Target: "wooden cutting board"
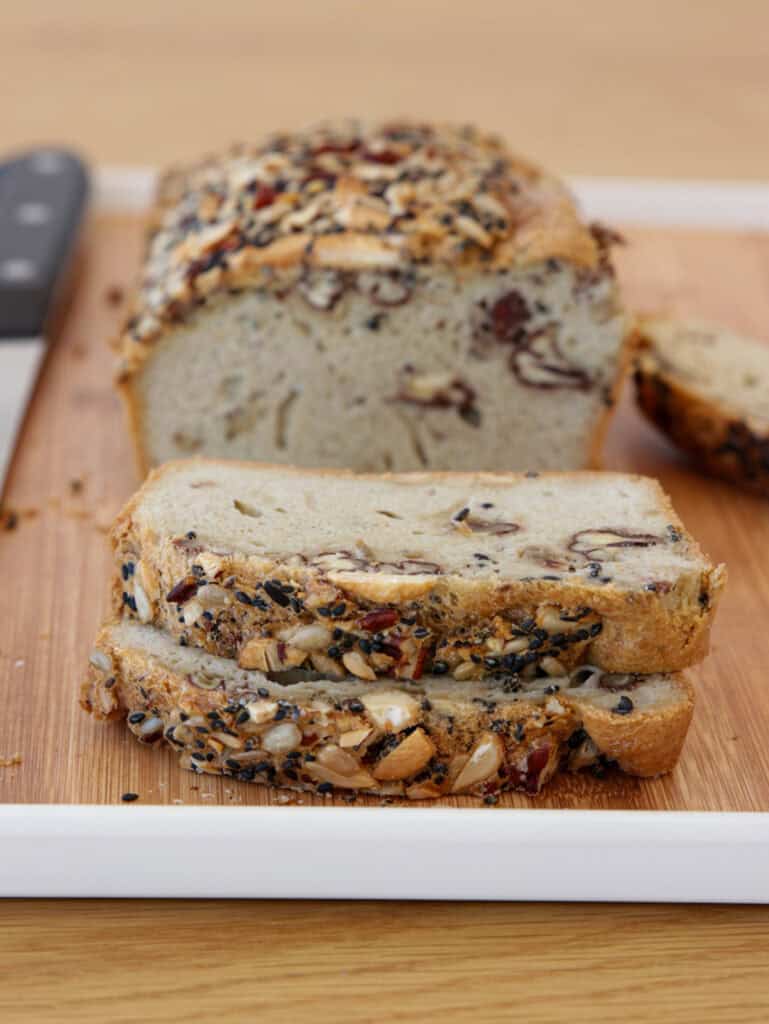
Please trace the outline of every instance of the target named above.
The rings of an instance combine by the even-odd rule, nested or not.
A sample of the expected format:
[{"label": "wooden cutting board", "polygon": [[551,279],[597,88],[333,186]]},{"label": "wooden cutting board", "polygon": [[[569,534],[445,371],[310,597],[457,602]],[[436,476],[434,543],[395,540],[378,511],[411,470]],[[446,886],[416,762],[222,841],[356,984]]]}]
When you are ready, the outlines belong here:
[{"label": "wooden cutting board", "polygon": [[[0,531],[0,765],[0,802],[115,803],[125,791],[137,792],[143,802],[211,805],[285,803],[287,798],[256,786],[181,772],[171,751],[141,748],[121,724],[97,724],[78,708],[77,695],[92,639],[106,607],[110,558],[105,534],[114,515],[138,483],[111,378],[114,355],[109,346],[124,313],[120,293],[128,290],[139,260],[142,227],[139,219],[112,215],[96,217],[89,229],[82,277],[62,335],[53,347],[28,416],[10,477],[6,505],[15,511],[16,528]],[[698,475],[634,410],[628,388],[607,440],[606,467],[658,475],[685,522],[714,560],[727,562],[730,579],[714,631],[711,657],[691,672],[699,697],[694,721],[679,767],[665,779],[641,781],[611,774],[600,782],[588,774],[559,779],[536,802],[517,794],[505,796],[498,806],[667,810],[769,811],[769,503]],[[628,301],[640,309],[664,308],[708,316],[769,339],[769,236],[666,230],[627,231],[630,243],[617,257]],[[303,794],[290,802],[330,804],[332,799]],[[480,806],[471,798],[448,798],[449,806]]]}]

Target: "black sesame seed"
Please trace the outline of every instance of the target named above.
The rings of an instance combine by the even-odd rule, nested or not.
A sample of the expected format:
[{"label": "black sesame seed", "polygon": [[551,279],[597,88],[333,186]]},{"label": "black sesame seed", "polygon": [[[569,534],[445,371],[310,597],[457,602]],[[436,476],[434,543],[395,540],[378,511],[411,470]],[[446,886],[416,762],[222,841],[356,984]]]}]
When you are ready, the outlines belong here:
[{"label": "black sesame seed", "polygon": [[128,722],[132,724],[137,724],[141,722],[146,718],[146,713],[139,711],[133,713],[128,716]]},{"label": "black sesame seed", "polygon": [[191,754],[192,758],[197,761],[205,761],[205,755],[196,751]]},{"label": "black sesame seed", "polygon": [[366,654],[370,654],[372,650],[372,643],[368,640],[362,637],[358,642],[361,651]]},{"label": "black sesame seed", "polygon": [[481,504],[481,508],[485,509],[489,509],[494,507],[492,502],[484,502],[482,503]]},{"label": "black sesame seed", "polygon": [[594,637],[601,633],[602,629],[602,623],[598,622],[593,624],[590,628],[590,636]]},{"label": "black sesame seed", "polygon": [[568,740],[568,747],[573,750],[577,748],[588,738],[588,734],[583,728],[579,728],[572,733]]},{"label": "black sesame seed", "polygon": [[332,617],[340,618],[344,616],[346,611],[346,605],[344,602],[340,602],[332,608],[331,613]]},{"label": "black sesame seed", "polygon": [[303,610],[303,605],[302,601],[298,598],[292,596],[289,602],[290,606],[294,612],[299,613]]},{"label": "black sesame seed", "polygon": [[243,591],[239,590],[235,592],[235,596],[238,601],[247,605],[251,605],[252,601],[251,597]]},{"label": "black sesame seed", "polygon": [[288,713],[286,709],[282,707],[279,707],[274,716],[274,721],[280,721],[286,717]]},{"label": "black sesame seed", "polygon": [[359,713],[364,712],[364,705],[360,700],[354,699],[349,700],[349,709],[354,712]]},{"label": "black sesame seed", "polygon": [[121,800],[124,802],[133,802],[139,799],[139,794],[132,792],[126,792],[121,795]]},{"label": "black sesame seed", "polygon": [[262,698],[268,698],[270,694],[268,689],[264,687],[259,687],[257,690],[257,694]]},{"label": "black sesame seed", "polygon": [[289,596],[280,585],[275,581],[269,580],[264,583],[264,590],[275,603],[283,607],[288,606],[290,600]]},{"label": "black sesame seed", "polygon": [[574,634],[576,641],[584,641],[588,639],[590,635],[588,630],[584,629],[578,629]]},{"label": "black sesame seed", "polygon": [[454,515],[454,521],[459,522],[464,521],[468,516],[470,511],[469,507],[464,507],[458,512]]},{"label": "black sesame seed", "polygon": [[327,652],[328,657],[336,659],[340,657],[341,653],[339,646],[332,645],[327,648]]},{"label": "black sesame seed", "polygon": [[333,788],[332,784],[328,782],[321,782],[317,787],[317,792],[320,794],[326,794],[331,792]]},{"label": "black sesame seed", "polygon": [[413,631],[413,636],[416,638],[423,638],[429,634],[429,630],[423,627],[419,627]]},{"label": "black sesame seed", "polygon": [[495,794],[489,794],[484,797],[484,804],[488,806],[493,806],[499,803],[499,797]]},{"label": "black sesame seed", "polygon": [[243,724],[248,721],[249,721],[250,717],[249,711],[247,709],[243,709],[237,714],[236,719],[236,724]]},{"label": "black sesame seed", "polygon": [[633,711],[634,707],[633,701],[627,695],[622,695],[617,704],[612,709],[613,713],[623,715],[629,714]]},{"label": "black sesame seed", "polygon": [[537,636],[534,636],[529,640],[528,645],[529,649],[536,650],[540,648],[544,642],[542,638]]},{"label": "black sesame seed", "polygon": [[525,731],[522,723],[519,721],[515,723],[514,735],[517,742],[522,742],[525,737]]},{"label": "black sesame seed", "polygon": [[241,767],[240,762],[231,758],[225,759],[225,766],[229,768],[233,771],[238,771]]},{"label": "black sesame seed", "polygon": [[550,684],[544,688],[544,693],[547,695],[552,695],[560,690],[560,686],[556,684]]},{"label": "black sesame seed", "polygon": [[442,675],[448,673],[449,669],[449,666],[447,662],[440,660],[433,662],[431,670],[433,674],[438,675]]},{"label": "black sesame seed", "polygon": [[186,539],[191,540],[195,540],[197,536],[195,532],[191,530],[186,533]]},{"label": "black sesame seed", "polygon": [[428,712],[432,710],[432,705],[429,699],[425,697],[421,702],[421,706],[422,710]]},{"label": "black sesame seed", "polygon": [[317,607],[317,614],[323,617],[330,617],[332,613],[331,608],[325,606]]}]

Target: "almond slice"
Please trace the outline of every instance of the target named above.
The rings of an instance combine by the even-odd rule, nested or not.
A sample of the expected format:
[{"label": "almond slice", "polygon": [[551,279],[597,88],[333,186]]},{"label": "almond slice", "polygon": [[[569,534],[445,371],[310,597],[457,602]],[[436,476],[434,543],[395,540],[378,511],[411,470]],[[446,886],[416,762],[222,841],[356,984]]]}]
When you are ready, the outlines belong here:
[{"label": "almond slice", "polygon": [[419,772],[431,759],[434,755],[436,750],[434,743],[420,727],[410,734],[396,747],[385,756],[376,766],[373,773],[375,779],[391,781],[404,779]]}]

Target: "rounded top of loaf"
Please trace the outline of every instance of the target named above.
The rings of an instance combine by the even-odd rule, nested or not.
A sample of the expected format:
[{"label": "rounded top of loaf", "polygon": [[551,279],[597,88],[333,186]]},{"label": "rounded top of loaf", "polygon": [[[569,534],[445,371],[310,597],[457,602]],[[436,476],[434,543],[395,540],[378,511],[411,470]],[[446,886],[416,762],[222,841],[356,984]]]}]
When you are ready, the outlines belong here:
[{"label": "rounded top of loaf", "polygon": [[510,152],[501,141],[470,126],[440,126],[397,120],[373,126],[351,121],[333,125],[325,124],[303,132],[276,134],[259,143],[235,146],[228,152],[169,172],[161,179],[144,277],[128,336],[145,342],[214,293],[245,287],[282,287],[304,273],[374,272],[396,277],[424,264],[488,272],[556,260],[591,270],[603,263],[610,233],[583,225],[571,195],[560,182]]}]

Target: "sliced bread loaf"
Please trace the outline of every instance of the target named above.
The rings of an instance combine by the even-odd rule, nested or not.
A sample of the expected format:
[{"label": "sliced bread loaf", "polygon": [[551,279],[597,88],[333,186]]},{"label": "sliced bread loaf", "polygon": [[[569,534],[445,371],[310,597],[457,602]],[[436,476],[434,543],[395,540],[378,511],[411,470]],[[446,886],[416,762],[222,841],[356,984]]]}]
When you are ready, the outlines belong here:
[{"label": "sliced bread loaf", "polygon": [[707,651],[709,629],[724,578],[724,567],[713,567],[684,528],[656,480],[623,474],[413,474],[380,476],[213,461],[173,462],[155,471],[119,517],[112,536],[116,555],[115,612],[163,628],[183,643],[239,660],[242,667],[266,670],[311,666],[330,677],[351,674],[373,681],[378,674],[407,678],[443,672],[468,680],[496,672],[558,675],[587,660],[609,671],[673,671],[700,660]]},{"label": "sliced bread loaf", "polygon": [[679,321],[657,318],[643,320],[640,325],[642,344],[635,375],[639,405],[646,415],[708,472],[740,484],[765,496],[769,496],[769,343],[741,336],[728,329],[697,321]]},{"label": "sliced bread loaf", "polygon": [[192,453],[374,471],[425,469],[573,469],[594,464],[624,361],[626,324],[608,254],[612,233],[582,224],[572,199],[560,183],[513,155],[498,140],[470,129],[394,123],[372,127],[352,123],[275,137],[167,175],[161,185],[142,281],[122,343],[121,380],[141,468]]},{"label": "sliced bread loaf", "polygon": [[99,636],[82,698],[83,707],[100,718],[125,717],[133,733],[144,743],[166,742],[179,752],[182,764],[193,771],[230,775],[241,780],[324,793],[337,790],[421,799],[468,792],[492,798],[494,793],[509,788],[535,793],[559,770],[614,763],[629,773],[647,777],[671,770],[679,755],[693,711],[693,693],[681,675],[609,676],[594,667],[580,669],[559,681],[466,683],[428,676],[413,684],[389,680],[386,687],[371,687],[359,680],[333,681],[302,672],[270,674],[241,670],[231,661],[178,645],[168,635],[150,627],[124,621],[104,628]]}]

